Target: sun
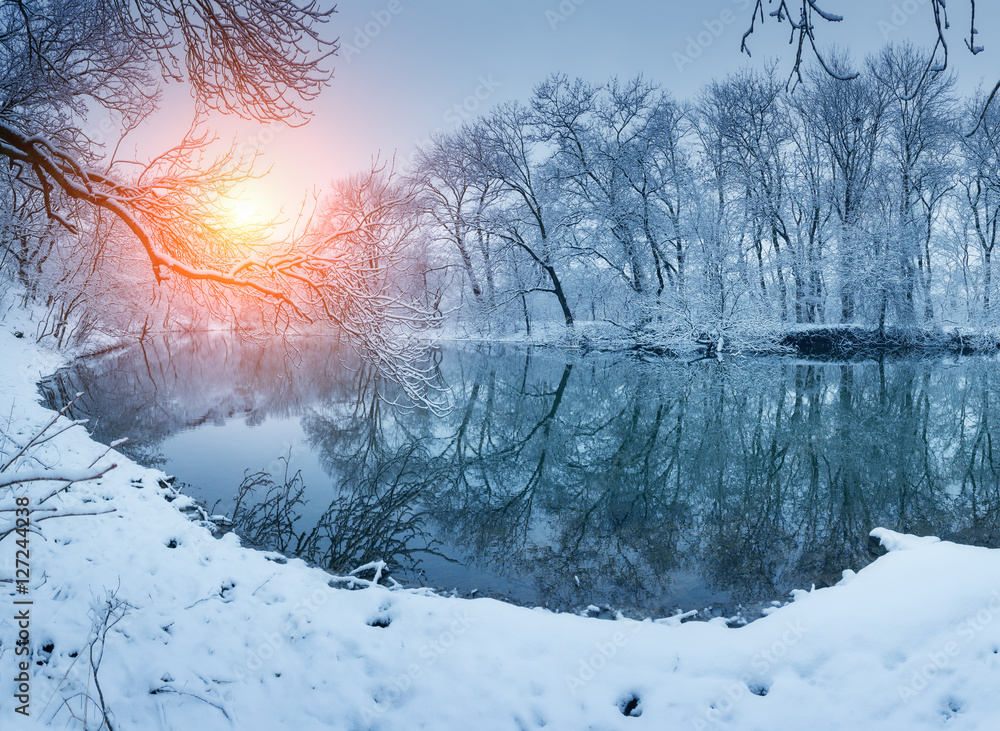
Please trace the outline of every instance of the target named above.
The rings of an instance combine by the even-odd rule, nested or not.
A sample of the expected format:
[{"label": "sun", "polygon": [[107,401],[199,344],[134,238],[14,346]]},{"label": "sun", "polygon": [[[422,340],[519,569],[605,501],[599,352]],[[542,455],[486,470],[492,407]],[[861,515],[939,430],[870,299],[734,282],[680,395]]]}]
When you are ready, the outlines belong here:
[{"label": "sun", "polygon": [[228,224],[239,229],[255,228],[262,224],[262,212],[259,206],[253,201],[245,197],[226,198],[221,204],[221,211]]},{"label": "sun", "polygon": [[207,222],[226,238],[246,244],[259,245],[271,239],[275,234],[279,220],[271,208],[274,198],[270,191],[235,186],[225,189],[217,190],[208,202]]}]

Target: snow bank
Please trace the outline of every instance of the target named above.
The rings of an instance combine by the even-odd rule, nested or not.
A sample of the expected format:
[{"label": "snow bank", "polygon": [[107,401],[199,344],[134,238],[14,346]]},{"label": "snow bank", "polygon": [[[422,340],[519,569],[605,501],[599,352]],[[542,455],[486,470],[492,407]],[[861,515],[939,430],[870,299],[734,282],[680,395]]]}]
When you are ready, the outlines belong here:
[{"label": "snow bank", "polygon": [[[46,520],[31,537],[32,724],[15,713],[14,534],[0,544],[0,729],[47,723],[57,727],[98,727],[100,694],[118,729],[803,729],[994,729],[1000,705],[1000,552],[876,530],[889,553],[832,588],[795,593],[793,602],[742,628],[728,628],[724,622],[601,620],[516,607],[488,599],[465,600],[354,582],[355,590],[302,562],[243,548],[233,534],[216,540],[208,529],[184,516],[191,503],[147,470],[91,441],[79,426],[48,443],[26,470],[58,465],[76,470],[117,462],[120,466],[101,479],[76,485],[45,504],[67,513],[93,512],[101,515]],[[10,324],[0,328],[3,375],[0,412],[12,420],[2,429],[16,442],[52,416],[34,402],[34,381],[56,361],[10,333]],[[34,501],[54,486],[35,482],[16,491]],[[13,494],[0,496],[0,511],[13,508]],[[0,534],[12,519],[13,512],[0,512]],[[91,660],[99,660],[96,689]]]}]

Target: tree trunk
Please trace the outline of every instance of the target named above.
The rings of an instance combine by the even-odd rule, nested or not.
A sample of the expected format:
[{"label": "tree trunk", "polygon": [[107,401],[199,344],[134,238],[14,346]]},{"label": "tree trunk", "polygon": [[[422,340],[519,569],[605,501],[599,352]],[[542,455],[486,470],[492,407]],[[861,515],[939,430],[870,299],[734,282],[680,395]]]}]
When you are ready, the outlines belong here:
[{"label": "tree trunk", "polygon": [[983,312],[984,316],[984,324],[988,323],[990,314],[991,280],[991,265],[992,247],[984,249],[984,308]]},{"label": "tree trunk", "polygon": [[544,269],[548,275],[553,286],[553,291],[557,298],[567,327],[573,327],[574,321],[567,299],[558,276],[553,266],[549,265],[544,265]]}]

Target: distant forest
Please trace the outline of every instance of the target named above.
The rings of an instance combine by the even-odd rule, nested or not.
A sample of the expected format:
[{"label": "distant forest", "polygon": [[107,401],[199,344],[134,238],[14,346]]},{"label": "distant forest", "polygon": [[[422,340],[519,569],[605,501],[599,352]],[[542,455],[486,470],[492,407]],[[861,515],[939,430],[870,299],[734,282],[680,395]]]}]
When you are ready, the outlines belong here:
[{"label": "distant forest", "polygon": [[907,44],[887,46],[858,65],[842,54],[825,60],[833,69],[861,67],[856,79],[839,80],[815,64],[790,91],[781,71],[742,70],[708,85],[690,102],[677,101],[668,90],[643,78],[594,84],[556,75],[537,86],[530,101],[499,106],[474,122],[435,138],[419,152],[410,181],[417,186],[422,232],[443,308],[458,308],[458,316],[472,331],[529,331],[537,323],[605,322],[630,330],[651,328],[667,339],[714,332],[738,340],[766,339],[796,326],[850,324],[872,329],[961,327],[987,331],[998,327],[992,269],[1000,215],[1000,105],[985,106],[985,95],[960,99],[950,72],[928,72],[928,52]]},{"label": "distant forest", "polygon": [[[930,51],[898,43],[859,61],[835,54],[791,77],[776,67],[739,71],[710,84],[688,102],[644,77],[595,84],[554,74],[539,84],[530,100],[506,103],[429,141],[396,171],[383,159],[364,174],[333,183],[294,239],[267,242],[263,225],[238,226],[218,212],[219,200],[252,176],[245,161],[231,156],[200,171],[204,141],[190,137],[136,176],[121,161],[101,162],[102,146],[69,128],[45,138],[31,134],[58,122],[42,86],[25,91],[34,105],[1,130],[12,165],[3,175],[5,206],[0,214],[0,287],[42,307],[34,338],[79,344],[99,330],[115,337],[234,323],[245,329],[302,330],[323,325],[346,334],[361,354],[407,381],[409,364],[423,355],[412,336],[438,324],[481,337],[598,332],[605,336],[672,342],[771,342],[796,329],[846,324],[879,332],[967,331],[994,339],[1000,325],[994,294],[993,261],[1000,223],[1000,103],[986,104],[986,93],[960,98],[953,74],[929,67]],[[855,78],[839,79],[829,69],[857,69]]]}]

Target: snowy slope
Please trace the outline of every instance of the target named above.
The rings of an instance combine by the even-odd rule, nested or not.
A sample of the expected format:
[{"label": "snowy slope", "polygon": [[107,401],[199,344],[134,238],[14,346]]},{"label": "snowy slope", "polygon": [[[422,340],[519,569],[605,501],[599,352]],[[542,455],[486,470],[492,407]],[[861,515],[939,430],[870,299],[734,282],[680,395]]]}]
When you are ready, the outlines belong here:
[{"label": "snowy slope", "polygon": [[[456,599],[360,582],[349,584],[296,561],[240,547],[238,537],[217,537],[188,519],[186,498],[158,482],[163,475],[132,463],[88,438],[83,427],[73,427],[38,450],[39,459],[23,469],[120,465],[100,480],[75,485],[42,506],[35,504],[55,486],[40,482],[15,491],[37,507],[102,514],[37,522],[38,533],[31,535],[31,723],[14,712],[16,533],[0,541],[0,728],[99,728],[101,694],[115,729],[991,729],[1000,727],[1000,551],[875,531],[890,552],[835,587],[796,594],[795,601],[742,628],[728,628],[724,622],[611,621],[525,609],[488,599]],[[11,333],[17,325],[9,319],[0,327],[0,428],[17,442],[52,416],[34,402],[34,381],[59,361]],[[0,492],[0,534],[13,519],[14,494]],[[98,691],[90,661],[98,660]]]}]

